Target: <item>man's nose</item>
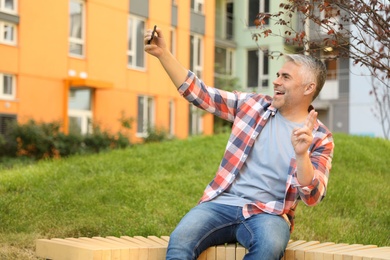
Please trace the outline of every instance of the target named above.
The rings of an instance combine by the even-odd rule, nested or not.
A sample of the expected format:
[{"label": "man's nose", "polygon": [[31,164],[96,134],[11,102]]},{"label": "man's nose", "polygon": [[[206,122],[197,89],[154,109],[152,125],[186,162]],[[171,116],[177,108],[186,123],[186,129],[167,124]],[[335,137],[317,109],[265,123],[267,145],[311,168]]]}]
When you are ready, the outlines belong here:
[{"label": "man's nose", "polygon": [[280,85],[280,77],[278,77],[273,81],[273,85],[275,86]]}]

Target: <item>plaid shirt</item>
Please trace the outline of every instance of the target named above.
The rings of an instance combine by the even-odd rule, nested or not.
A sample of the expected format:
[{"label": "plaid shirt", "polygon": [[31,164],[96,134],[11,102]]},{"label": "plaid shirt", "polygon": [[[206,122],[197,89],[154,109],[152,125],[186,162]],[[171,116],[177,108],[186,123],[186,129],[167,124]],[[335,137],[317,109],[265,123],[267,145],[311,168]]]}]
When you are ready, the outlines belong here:
[{"label": "plaid shirt", "polygon": [[[190,70],[187,79],[178,90],[181,95],[194,105],[226,120],[233,122],[232,131],[228,141],[224,155],[215,177],[206,188],[202,197],[200,203],[211,200],[226,190],[236,177],[246,160],[256,139],[267,122],[269,117],[274,115],[277,111],[271,106],[272,98],[266,95],[251,93],[229,92],[207,86],[195,76]],[[291,232],[294,226],[294,212],[299,200],[310,206],[316,205],[325,197],[334,146],[332,135],[328,129],[318,120],[313,128],[313,142],[308,150],[314,170],[314,178],[309,186],[301,186],[297,179],[297,167],[295,158],[291,158],[286,185],[284,203],[273,202],[263,203],[257,200],[243,206],[243,215],[247,218],[255,214],[266,212],[270,214],[279,215],[287,214],[291,224]]]}]

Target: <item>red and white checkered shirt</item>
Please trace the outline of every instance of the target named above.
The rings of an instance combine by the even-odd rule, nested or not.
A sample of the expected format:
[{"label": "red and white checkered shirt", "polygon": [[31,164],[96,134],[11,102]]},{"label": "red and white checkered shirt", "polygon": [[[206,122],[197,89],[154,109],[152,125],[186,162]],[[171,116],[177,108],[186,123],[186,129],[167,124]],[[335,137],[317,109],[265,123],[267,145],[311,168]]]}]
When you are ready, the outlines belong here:
[{"label": "red and white checkered shirt", "polygon": [[[194,105],[226,120],[233,122],[232,131],[228,141],[224,155],[215,177],[206,188],[202,197],[200,203],[211,200],[226,190],[235,179],[248,156],[255,141],[267,122],[269,117],[276,113],[276,109],[271,106],[272,98],[267,95],[252,93],[229,92],[206,86],[196,75],[189,71],[187,78],[179,89],[179,93]],[[286,185],[286,189],[283,208],[276,202],[263,203],[259,201],[254,201],[243,206],[243,215],[247,218],[254,214],[266,212],[270,214],[280,215],[287,214],[291,224],[291,232],[294,226],[294,211],[300,199],[306,204],[312,206],[320,202],[325,197],[334,147],[332,133],[318,120],[313,128],[313,142],[308,150],[314,170],[314,177],[310,186],[301,186],[297,179],[297,167],[295,158],[291,158]]]}]

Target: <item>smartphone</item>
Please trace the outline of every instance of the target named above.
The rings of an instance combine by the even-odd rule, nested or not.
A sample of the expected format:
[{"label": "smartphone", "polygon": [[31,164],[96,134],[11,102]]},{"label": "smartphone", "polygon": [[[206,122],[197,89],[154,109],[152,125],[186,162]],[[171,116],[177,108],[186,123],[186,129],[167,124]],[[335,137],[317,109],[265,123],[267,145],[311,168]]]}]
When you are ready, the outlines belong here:
[{"label": "smartphone", "polygon": [[155,25],[150,39],[148,42],[148,44],[150,44],[156,32],[157,25]]}]

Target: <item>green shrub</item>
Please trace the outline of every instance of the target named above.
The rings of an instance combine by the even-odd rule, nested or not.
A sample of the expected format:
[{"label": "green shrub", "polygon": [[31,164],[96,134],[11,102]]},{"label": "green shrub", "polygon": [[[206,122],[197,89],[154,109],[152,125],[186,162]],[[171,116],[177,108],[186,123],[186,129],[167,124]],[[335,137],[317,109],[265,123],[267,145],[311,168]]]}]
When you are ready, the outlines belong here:
[{"label": "green shrub", "polygon": [[168,132],[165,129],[161,128],[148,128],[147,135],[144,139],[144,143],[159,142],[165,141],[171,139],[169,136]]},{"label": "green shrub", "polygon": [[97,153],[104,150],[122,148],[129,146],[130,142],[127,137],[120,132],[115,135],[103,130],[97,125],[95,125],[92,133],[85,135],[72,132],[66,135],[60,131],[61,125],[59,122],[39,123],[34,120],[30,120],[24,124],[19,124],[15,123],[11,125],[8,132],[4,135],[0,135],[0,157],[27,157],[37,160],[45,158],[58,158],[76,154]]},{"label": "green shrub", "polygon": [[55,137],[59,132],[60,124],[56,122],[48,123],[38,123],[34,120],[30,120],[24,124],[11,124],[9,131],[4,135],[5,142],[3,142],[2,148],[6,154],[2,155],[15,156],[22,156],[31,157],[37,159],[45,158],[50,157],[55,157],[58,155],[58,151],[55,149],[54,142]]},{"label": "green shrub", "polygon": [[66,135],[63,133],[59,133],[56,138],[55,142],[55,146],[56,148],[59,152],[62,157],[66,157],[70,155],[79,154],[84,154],[85,152],[85,145],[83,142],[83,137],[81,134],[69,133],[70,134]]}]

